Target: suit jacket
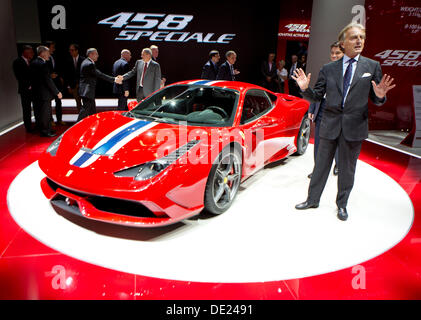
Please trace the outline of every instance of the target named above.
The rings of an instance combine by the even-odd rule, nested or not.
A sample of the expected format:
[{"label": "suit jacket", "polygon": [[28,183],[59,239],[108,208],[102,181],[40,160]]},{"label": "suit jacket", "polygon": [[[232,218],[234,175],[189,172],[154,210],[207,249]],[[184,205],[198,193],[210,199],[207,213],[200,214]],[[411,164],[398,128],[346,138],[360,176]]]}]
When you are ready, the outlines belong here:
[{"label": "suit jacket", "polygon": [[233,75],[231,71],[230,64],[226,60],[219,68],[219,70],[217,76],[217,80],[235,81],[235,75]]},{"label": "suit jacket", "polygon": [[95,93],[97,78],[100,78],[111,83],[114,83],[114,78],[103,73],[97,69],[94,62],[87,57],[82,63],[80,73],[79,92],[79,96],[91,99],[95,99]]},{"label": "suit jacket", "polygon": [[[57,88],[60,89],[62,88],[62,84],[60,80],[61,74],[62,73],[59,64],[57,64],[57,60],[56,57],[52,55],[48,61],[46,61],[47,64],[49,68],[50,74],[52,73],[56,73],[58,75],[53,81]],[[54,64],[53,62],[54,59]]]},{"label": "suit jacket", "polygon": [[263,78],[266,82],[266,77],[271,77],[269,78],[276,79],[277,77],[277,70],[275,62],[272,62],[272,67],[270,71],[269,69],[269,65],[268,61],[263,61],[261,67],[261,73],[263,77]]},{"label": "suit jacket", "polygon": [[319,74],[318,79],[313,89],[309,88],[302,92],[303,97],[311,102],[316,102],[322,100],[326,93],[326,100],[323,112],[323,116],[320,127],[320,137],[327,139],[336,139],[342,130],[344,136],[347,141],[362,141],[368,137],[368,97],[377,105],[382,105],[387,99],[379,99],[375,94],[371,82],[373,79],[378,84],[383,76],[379,62],[360,56],[357,65],[343,108],[342,109],[343,89],[343,58],[334,62],[329,63],[323,66]]},{"label": "suit jacket", "polygon": [[219,69],[218,65],[214,65],[212,61],[210,59],[203,67],[201,77],[201,79],[212,80],[216,80],[217,78],[218,73]]},{"label": "suit jacket", "polygon": [[32,90],[34,100],[42,100],[46,101],[51,100],[60,92],[55,85],[51,77],[50,70],[47,64],[44,60],[38,57],[31,62],[30,67],[30,74]]},{"label": "suit jacket", "polygon": [[21,94],[29,94],[30,92],[31,81],[30,74],[30,66],[28,66],[26,62],[22,57],[18,57],[13,63],[13,68],[14,74],[18,82],[18,93]]},{"label": "suit jacket", "polygon": [[68,86],[73,89],[74,89],[79,82],[80,78],[80,71],[81,65],[85,58],[79,55],[78,58],[77,63],[77,67],[75,68],[73,57],[70,56],[66,61],[64,67],[64,75],[63,73],[64,79],[64,83],[66,87]]},{"label": "suit jacket", "polygon": [[[129,66],[128,62],[124,59],[120,58],[113,64],[113,67],[112,72],[114,77],[125,74],[129,71]],[[119,95],[123,95],[124,91],[128,91],[129,89],[129,83],[126,79],[121,85],[116,83],[114,83],[113,88],[113,93]]]},{"label": "suit jacket", "polygon": [[[144,77],[143,82],[143,93],[145,97],[149,96],[152,93],[160,88],[161,78],[161,72],[160,65],[156,62],[151,59],[148,64]],[[144,60],[137,60],[135,65],[133,69],[123,75],[123,80],[127,80],[131,78],[135,75],[137,75],[136,86],[136,90],[140,85],[143,71],[144,67]]]}]

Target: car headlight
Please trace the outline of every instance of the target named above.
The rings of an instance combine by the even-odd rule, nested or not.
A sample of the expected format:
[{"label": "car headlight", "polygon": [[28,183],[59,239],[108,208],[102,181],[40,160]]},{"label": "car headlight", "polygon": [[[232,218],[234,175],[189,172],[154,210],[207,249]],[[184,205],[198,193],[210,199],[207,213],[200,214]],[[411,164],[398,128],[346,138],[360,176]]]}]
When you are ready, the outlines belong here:
[{"label": "car headlight", "polygon": [[52,154],[50,155],[55,156],[62,139],[64,133],[58,137],[47,149],[46,152]]},{"label": "car headlight", "polygon": [[164,170],[182,156],[186,153],[197,144],[198,144],[200,140],[192,140],[163,158],[158,159],[127,169],[122,170],[114,173],[115,176],[120,177],[132,177],[138,181],[142,181],[147,180],[157,175]]}]

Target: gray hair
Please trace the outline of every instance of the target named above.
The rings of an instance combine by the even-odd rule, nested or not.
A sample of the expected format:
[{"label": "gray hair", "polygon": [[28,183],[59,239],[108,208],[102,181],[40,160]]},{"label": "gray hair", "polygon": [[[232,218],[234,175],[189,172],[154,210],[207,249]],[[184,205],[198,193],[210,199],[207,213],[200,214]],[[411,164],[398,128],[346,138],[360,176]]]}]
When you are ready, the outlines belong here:
[{"label": "gray hair", "polygon": [[231,50],[225,53],[227,54],[226,55],[225,54],[226,58],[228,58],[233,55],[238,55],[233,51]]},{"label": "gray hair", "polygon": [[50,50],[45,46],[41,45],[39,46],[38,46],[36,50],[37,52],[37,54],[38,56],[42,54],[43,52],[48,51]]},{"label": "gray hair", "polygon": [[86,55],[88,58],[90,54],[98,50],[95,48],[89,48],[88,50],[87,48]]},{"label": "gray hair", "polygon": [[343,42],[345,39],[345,35],[348,30],[352,28],[358,28],[364,32],[365,35],[366,30],[364,26],[361,24],[354,21],[353,21],[350,23],[342,29],[338,36],[338,40],[339,42]]},{"label": "gray hair", "polygon": [[145,48],[142,50],[142,54],[145,53],[150,54],[148,55],[152,56],[152,50],[149,48]]}]

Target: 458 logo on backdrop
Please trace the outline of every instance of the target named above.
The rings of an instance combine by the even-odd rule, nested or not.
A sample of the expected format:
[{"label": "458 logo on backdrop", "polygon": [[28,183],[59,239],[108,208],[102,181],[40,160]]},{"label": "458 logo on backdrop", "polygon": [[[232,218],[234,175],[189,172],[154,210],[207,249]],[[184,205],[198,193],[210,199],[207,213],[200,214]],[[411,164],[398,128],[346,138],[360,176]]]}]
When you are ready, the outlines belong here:
[{"label": "458 logo on backdrop", "polygon": [[149,13],[122,12],[99,21],[98,24],[103,25],[110,25],[110,28],[119,29],[125,28],[125,30],[121,30],[115,40],[121,40],[136,41],[142,38],[147,38],[151,41],[178,42],[181,43],[191,41],[195,41],[198,43],[210,43],[229,44],[236,34],[223,34],[218,36],[214,33],[204,33],[200,32],[192,33],[183,31],[193,19],[193,15]]},{"label": "458 logo on backdrop", "polygon": [[382,65],[385,66],[393,66],[393,65],[405,67],[416,67],[421,65],[420,57],[421,55],[421,51],[397,50],[385,50],[375,55],[375,57],[378,57],[383,60]]}]

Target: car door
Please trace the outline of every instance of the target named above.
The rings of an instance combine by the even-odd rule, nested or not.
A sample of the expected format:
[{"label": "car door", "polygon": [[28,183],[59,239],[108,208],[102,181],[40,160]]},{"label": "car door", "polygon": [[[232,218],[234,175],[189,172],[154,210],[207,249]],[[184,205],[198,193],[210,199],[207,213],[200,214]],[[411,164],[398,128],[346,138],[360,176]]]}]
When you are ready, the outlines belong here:
[{"label": "car door", "polygon": [[281,135],[283,125],[282,120],[275,116],[273,111],[277,101],[271,101],[268,94],[264,90],[256,89],[251,89],[246,92],[244,99],[240,124],[240,128],[244,134],[244,144],[245,148],[244,153],[243,173],[247,176],[259,169],[274,155],[279,151],[279,144],[276,139]]}]

